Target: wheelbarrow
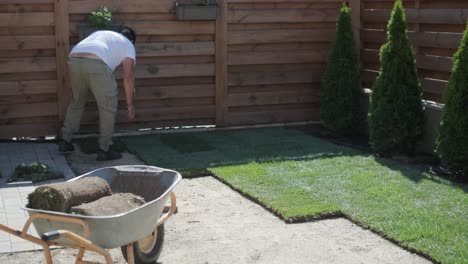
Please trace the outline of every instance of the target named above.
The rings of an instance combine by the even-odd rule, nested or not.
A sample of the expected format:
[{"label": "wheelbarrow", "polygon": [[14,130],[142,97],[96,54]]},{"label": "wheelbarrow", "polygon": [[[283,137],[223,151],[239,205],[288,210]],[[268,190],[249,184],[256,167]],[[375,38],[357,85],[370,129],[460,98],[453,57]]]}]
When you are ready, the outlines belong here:
[{"label": "wheelbarrow", "polygon": [[[21,207],[28,212],[29,217],[22,230],[15,230],[0,224],[0,229],[14,235],[42,246],[46,263],[51,264],[52,260],[49,246],[58,246],[79,249],[75,263],[94,263],[83,260],[85,251],[93,251],[103,255],[106,264],[112,264],[112,259],[107,249],[121,247],[122,254],[129,264],[151,264],[156,262],[161,252],[164,240],[164,224],[176,211],[176,198],[172,190],[181,180],[181,175],[176,171],[150,166],[137,165],[139,166],[119,166],[102,168],[92,171],[70,180],[74,181],[80,178],[92,176],[100,177],[108,182],[113,192],[128,192],[144,197],[146,203],[134,209],[124,213],[108,216],[88,216],[64,213],[45,210],[38,210],[25,207]],[[41,238],[27,234],[32,223]],[[164,206],[170,197],[170,205]]]}]

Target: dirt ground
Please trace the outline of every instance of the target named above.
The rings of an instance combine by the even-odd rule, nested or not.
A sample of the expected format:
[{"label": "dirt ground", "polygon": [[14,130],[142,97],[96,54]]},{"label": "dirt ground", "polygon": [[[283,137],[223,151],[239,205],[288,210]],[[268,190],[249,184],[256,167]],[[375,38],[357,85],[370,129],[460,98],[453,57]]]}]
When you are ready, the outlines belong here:
[{"label": "dirt ground", "polygon": [[[345,219],[331,219],[299,224],[286,224],[260,206],[245,198],[212,177],[203,177],[194,179],[185,179],[174,189],[178,199],[178,213],[166,223],[165,242],[159,261],[161,263],[173,264],[188,263],[192,264],[239,263],[321,263],[326,264],[352,263],[385,264],[383,263],[415,264],[432,263],[426,259],[402,249],[390,242],[369,231],[365,230]],[[100,167],[117,165],[142,164],[134,155],[126,154],[122,160],[104,163],[95,161],[95,155],[86,155],[75,153],[68,156],[71,167],[78,175]],[[41,251],[0,255],[0,263],[22,264],[27,263],[45,263]],[[54,263],[74,263],[75,250],[55,249],[53,253]],[[112,249],[110,252],[115,263],[126,263],[121,254],[120,249]],[[85,255],[85,260],[104,262],[99,255],[89,253]]]}]

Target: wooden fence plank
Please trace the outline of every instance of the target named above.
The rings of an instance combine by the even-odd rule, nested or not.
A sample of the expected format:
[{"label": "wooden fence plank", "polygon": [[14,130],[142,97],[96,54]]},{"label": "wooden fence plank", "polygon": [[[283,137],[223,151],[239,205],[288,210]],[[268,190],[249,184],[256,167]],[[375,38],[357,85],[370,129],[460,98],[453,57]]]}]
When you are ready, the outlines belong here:
[{"label": "wooden fence plank", "polygon": [[288,91],[262,92],[239,93],[229,94],[229,106],[239,106],[262,105],[285,104],[310,103],[318,103],[319,99],[319,94],[317,90],[313,90],[309,89],[310,90]]},{"label": "wooden fence plank", "polygon": [[[230,5],[231,4],[240,3],[301,3],[308,2],[305,0],[229,0]],[[342,2],[339,0],[315,0],[315,2],[337,3],[339,3],[338,4]]]},{"label": "wooden fence plank", "polygon": [[57,69],[57,96],[58,100],[57,104],[58,114],[58,121],[61,123],[64,119],[66,111],[71,95],[71,91],[68,73],[68,56],[70,47],[69,40],[69,15],[68,11],[69,9],[68,0],[54,0],[55,17],[56,47],[56,64],[60,65]]},{"label": "wooden fence plank", "polygon": [[264,10],[230,9],[228,15],[228,23],[281,23],[279,22],[287,23],[312,22],[335,22],[339,9],[292,9],[270,10]]},{"label": "wooden fence plank", "polygon": [[[421,10],[405,8],[407,23],[419,23],[442,24],[465,24],[468,18],[468,9],[419,9]],[[373,22],[387,22],[390,17],[391,11],[390,9],[364,9],[362,18],[366,23]]]},{"label": "wooden fence plank", "polygon": [[56,122],[41,122],[39,123],[18,124],[6,125],[1,125],[0,134],[0,138],[24,137],[29,136],[40,136],[55,135],[56,131],[57,131]]},{"label": "wooden fence plank", "polygon": [[54,26],[54,14],[51,12],[39,12],[37,13],[0,13],[0,27],[10,27],[12,28],[16,27],[39,26]]},{"label": "wooden fence plank", "polygon": [[213,42],[189,42],[185,43],[181,42],[179,43],[145,43],[137,44],[136,47],[137,57],[168,56],[180,56],[211,55],[215,55],[215,46]]},{"label": "wooden fence plank", "polygon": [[436,56],[427,55],[419,54],[421,55],[416,55],[416,59],[417,67],[420,69],[424,69],[436,71],[451,72],[452,68],[452,58],[448,57]]},{"label": "wooden fence plank", "polygon": [[24,104],[0,105],[0,112],[3,115],[0,115],[0,119],[20,118],[31,117],[56,116],[57,112],[56,102],[46,102],[44,103],[32,103]]},{"label": "wooden fence plank", "polygon": [[228,31],[228,44],[232,45],[232,44],[263,43],[304,42],[320,42],[324,41],[328,42],[333,40],[335,36],[335,30],[323,29],[310,30],[304,29],[294,29],[290,30],[270,30]]},{"label": "wooden fence plank", "polygon": [[14,4],[18,5],[23,4],[51,4],[55,1],[53,0],[2,0],[1,3],[2,4]]},{"label": "wooden fence plank", "polygon": [[[147,65],[136,63],[135,76],[137,78],[151,78],[174,77],[184,77],[207,76],[215,76],[215,69],[214,64],[155,64],[151,64]],[[116,79],[122,79],[122,74],[121,69],[117,69],[115,73]]]},{"label": "wooden fence plank", "polygon": [[20,58],[14,59],[16,58],[6,59],[0,59],[0,73],[15,73],[32,72],[36,72],[55,71],[56,67],[55,58],[47,57],[39,57],[35,58]]},{"label": "wooden fence plank", "polygon": [[238,73],[229,73],[228,84],[237,86],[242,85],[252,85],[275,84],[298,83],[303,83],[320,82],[322,77],[322,73],[303,71],[297,72],[260,72]]},{"label": "wooden fence plank", "polygon": [[21,95],[26,95],[47,94],[56,93],[56,80],[43,80],[41,81],[24,81],[4,82],[0,82],[0,93],[2,96]]},{"label": "wooden fence plank", "polygon": [[229,73],[263,73],[272,72],[275,74],[279,74],[287,72],[311,72],[314,74],[318,74],[324,71],[324,67],[323,64],[267,64],[265,65],[240,65],[238,66],[234,65],[229,67]]},{"label": "wooden fence plank", "polygon": [[140,35],[167,35],[190,34],[215,34],[215,24],[209,20],[208,22],[202,21],[160,21],[156,22],[150,21],[128,21],[127,25],[135,30]]},{"label": "wooden fence plank", "polygon": [[446,89],[448,82],[449,81],[443,80],[434,79],[426,78],[422,78],[421,81],[422,87],[424,92],[427,92],[435,94],[442,95],[444,90]]},{"label": "wooden fence plank", "polygon": [[283,92],[285,91],[290,92],[297,92],[297,93],[305,91],[318,91],[320,85],[317,83],[304,83],[300,84],[284,84],[262,85],[229,86],[229,95],[239,93],[243,94],[248,93],[260,93]]},{"label": "wooden fence plank", "polygon": [[[436,79],[428,78],[421,78],[421,83],[423,92],[426,92],[441,95],[445,89],[449,81],[445,80]],[[363,69],[365,70],[362,70],[362,80],[368,83],[373,83],[378,74],[378,71],[371,70],[367,69]],[[371,87],[362,87],[365,88],[373,88]]]},{"label": "wooden fence plank", "polygon": [[241,125],[262,124],[266,124],[286,122],[314,121],[320,121],[319,116],[319,108],[314,108],[309,107],[304,109],[296,110],[291,110],[263,111],[241,112],[229,112],[229,125]]},{"label": "wooden fence plank", "polygon": [[[209,118],[207,119],[183,119],[173,120],[151,121],[142,121],[138,122],[134,121],[130,122],[123,120],[117,123],[118,129],[117,127],[117,132],[121,132],[134,131],[140,129],[146,129],[176,127],[192,127],[197,126],[210,125],[214,124],[214,118]],[[82,125],[80,129],[85,132],[97,132],[99,128],[95,125]]]},{"label": "wooden fence plank", "polygon": [[216,53],[215,57],[216,61],[215,79],[216,83],[216,125],[222,127],[227,125],[229,121],[228,120],[228,53],[227,49],[228,41],[227,25],[228,13],[228,0],[218,0],[219,10],[219,14],[216,21]]},{"label": "wooden fence plank", "polygon": [[[436,71],[451,72],[452,66],[452,58],[448,57],[438,56],[434,56],[421,54],[415,56],[417,68],[431,70]],[[365,63],[379,64],[379,51],[375,50],[365,49],[363,52],[363,59]]]},{"label": "wooden fence plank", "polygon": [[153,0],[121,0],[117,1],[113,0],[70,0],[69,3],[70,9],[70,13],[75,14],[86,14],[95,10],[100,6],[106,6],[114,13],[156,13],[173,12],[175,5],[175,0],[157,0],[157,3]]},{"label": "wooden fence plank", "polygon": [[55,36],[46,35],[44,36],[2,36],[2,41],[0,41],[0,50],[7,50],[11,51],[20,50],[45,49],[50,49],[55,48]]},{"label": "wooden fence plank", "polygon": [[[176,98],[183,98],[204,97],[215,96],[215,85],[211,84],[199,84],[197,85],[182,85],[160,86],[161,85],[150,87],[138,87],[136,91],[135,100],[143,99],[153,99]],[[124,95],[123,91],[119,93],[119,98],[124,100]]]},{"label": "wooden fence plank", "polygon": [[[408,35],[411,41],[414,45],[426,47],[443,48],[448,48],[455,49],[459,46],[463,33],[443,32],[413,32],[409,31]],[[385,30],[364,29],[362,32],[363,41],[374,43],[379,43],[383,44],[387,38]]]},{"label": "wooden fence plank", "polygon": [[[213,105],[211,106],[196,106],[182,107],[160,108],[145,108],[147,109],[136,108],[136,114],[134,122],[157,121],[170,120],[170,121],[183,119],[196,119],[215,118],[215,106]],[[95,111],[85,111],[83,115],[82,122],[84,124],[90,124],[97,123],[99,119],[98,113]],[[117,120],[121,122],[126,120],[126,109],[120,109],[117,114]]]},{"label": "wooden fence plank", "polygon": [[279,51],[259,52],[229,52],[228,61],[228,65],[237,65],[260,64],[274,64],[297,63],[322,63],[326,61],[328,56],[328,52],[324,51],[316,50],[292,51],[284,50],[277,50]]}]

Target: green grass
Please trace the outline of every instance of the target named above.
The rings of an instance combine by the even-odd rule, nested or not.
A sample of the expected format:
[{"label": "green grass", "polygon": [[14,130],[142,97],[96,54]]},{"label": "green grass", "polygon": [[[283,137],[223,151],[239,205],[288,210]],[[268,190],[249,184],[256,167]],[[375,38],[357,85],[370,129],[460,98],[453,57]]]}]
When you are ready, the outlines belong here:
[{"label": "green grass", "polygon": [[263,129],[196,133],[192,135],[209,143],[213,148],[209,150],[196,152],[181,152],[164,143],[171,135],[156,135],[140,137],[131,137],[123,139],[127,146],[148,163],[157,166],[176,169],[185,173],[194,174],[209,171],[235,188],[252,197],[285,219],[300,220],[318,218],[331,214],[342,213],[357,222],[409,248],[429,256],[440,263],[468,263],[468,194],[468,186],[454,183],[442,179],[419,167],[401,164],[394,161],[376,158],[370,154],[324,141],[294,129],[271,128]]},{"label": "green grass", "polygon": [[181,153],[191,153],[209,151],[215,149],[202,138],[196,136],[192,134],[162,134],[160,137],[162,142],[173,149]]}]

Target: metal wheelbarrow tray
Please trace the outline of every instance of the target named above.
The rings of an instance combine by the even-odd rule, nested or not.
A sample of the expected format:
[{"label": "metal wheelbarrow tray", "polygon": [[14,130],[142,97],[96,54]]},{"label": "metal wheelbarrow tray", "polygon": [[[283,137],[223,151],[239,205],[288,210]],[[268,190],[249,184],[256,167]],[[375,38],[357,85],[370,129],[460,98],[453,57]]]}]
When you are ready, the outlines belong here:
[{"label": "metal wheelbarrow tray", "polygon": [[[181,181],[181,176],[178,172],[157,167],[140,165],[136,166],[131,165],[102,168],[92,171],[70,180],[74,181],[80,178],[92,176],[100,177],[108,182],[113,192],[129,192],[143,197],[146,203],[134,209],[124,213],[108,216],[87,216],[43,210],[39,210],[21,207],[29,213],[29,218],[21,232],[0,224],[0,229],[40,245],[44,248],[44,253],[47,263],[52,263],[49,247],[55,245],[80,249],[75,263],[89,263],[82,260],[85,251],[89,250],[97,252],[104,256],[108,264],[112,263],[112,259],[106,249],[122,247],[122,252],[128,263],[155,263],[161,252],[164,235],[164,222],[168,220],[176,210],[176,199],[172,189]],[[40,238],[26,234],[32,222]],[[171,206],[164,206],[170,197]]]}]

